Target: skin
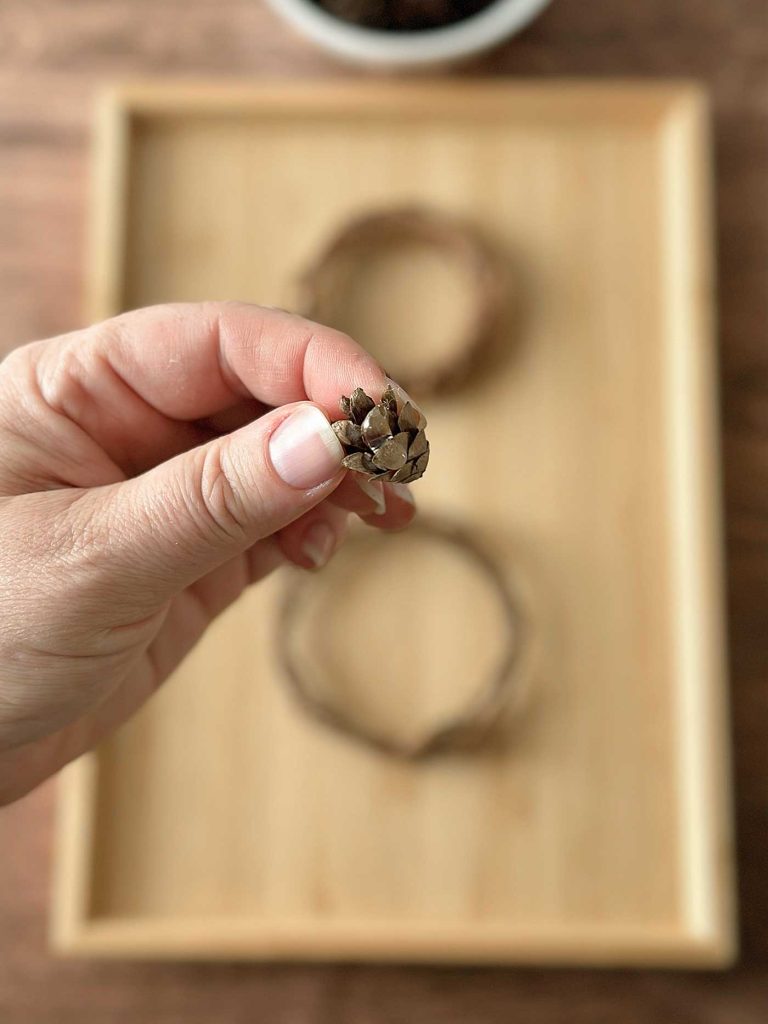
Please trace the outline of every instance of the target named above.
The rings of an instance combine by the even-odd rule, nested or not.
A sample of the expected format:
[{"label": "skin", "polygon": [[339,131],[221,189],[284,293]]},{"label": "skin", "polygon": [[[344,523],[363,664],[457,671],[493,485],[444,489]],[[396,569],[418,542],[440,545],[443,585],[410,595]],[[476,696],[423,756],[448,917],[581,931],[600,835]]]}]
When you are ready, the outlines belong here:
[{"label": "skin", "polygon": [[376,504],[342,468],[321,485],[303,491],[281,481],[269,459],[269,438],[299,402],[313,402],[330,419],[339,418],[338,399],[359,385],[378,398],[386,379],[377,363],[348,336],[281,311],[240,304],[165,305],[133,312],[78,332],[18,348],[0,366],[0,746],[0,804],[15,800],[107,735],[148,699],[193,647],[212,620],[250,586],[287,562],[312,568],[303,544],[307,530],[321,522],[331,528],[334,548],[342,542],[349,512],[382,529],[403,529],[416,511],[403,489],[384,485],[386,511],[376,515]]}]

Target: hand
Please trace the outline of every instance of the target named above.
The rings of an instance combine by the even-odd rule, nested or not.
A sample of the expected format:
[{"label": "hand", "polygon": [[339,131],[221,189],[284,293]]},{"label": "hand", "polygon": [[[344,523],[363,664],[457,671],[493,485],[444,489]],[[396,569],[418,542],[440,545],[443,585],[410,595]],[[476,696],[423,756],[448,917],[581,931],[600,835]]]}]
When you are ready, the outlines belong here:
[{"label": "hand", "polygon": [[339,397],[359,385],[378,398],[385,385],[384,373],[371,357],[347,336],[282,312],[241,304],[168,305],[139,310],[76,333],[16,349],[0,367],[0,803],[15,799],[87,749],[137,709],[178,665],[212,620],[246,588],[287,560],[307,568],[323,566],[343,538],[348,511],[384,528],[401,528],[415,512],[407,488],[362,482],[341,468],[343,453],[327,419],[339,417]]}]

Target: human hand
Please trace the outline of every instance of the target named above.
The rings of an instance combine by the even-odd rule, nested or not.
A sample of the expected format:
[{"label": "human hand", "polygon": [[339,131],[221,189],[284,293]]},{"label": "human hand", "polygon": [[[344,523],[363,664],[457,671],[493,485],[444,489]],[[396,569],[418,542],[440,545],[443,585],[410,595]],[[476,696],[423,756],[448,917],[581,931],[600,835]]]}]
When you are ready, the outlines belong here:
[{"label": "human hand", "polygon": [[311,569],[323,565],[343,539],[348,511],[386,529],[405,527],[416,511],[406,487],[366,483],[341,468],[343,453],[327,419],[339,417],[339,398],[359,385],[378,398],[386,379],[377,363],[348,336],[283,312],[246,304],[165,305],[133,312],[81,331],[18,348],[0,365],[0,803],[12,801],[90,747],[138,708],[159,686],[195,644],[210,622],[246,588],[286,561]]}]

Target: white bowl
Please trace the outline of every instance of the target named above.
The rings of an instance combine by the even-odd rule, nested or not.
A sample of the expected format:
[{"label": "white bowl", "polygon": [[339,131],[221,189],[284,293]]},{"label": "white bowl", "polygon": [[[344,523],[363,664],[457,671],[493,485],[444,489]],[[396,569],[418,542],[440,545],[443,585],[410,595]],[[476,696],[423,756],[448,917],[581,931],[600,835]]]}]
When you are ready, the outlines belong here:
[{"label": "white bowl", "polygon": [[537,16],[552,0],[497,0],[474,15],[444,27],[401,32],[368,28],[337,18],[310,0],[268,0],[272,7],[305,36],[330,52],[356,63],[372,66],[398,68],[421,67],[463,59],[492,47],[520,30]]}]

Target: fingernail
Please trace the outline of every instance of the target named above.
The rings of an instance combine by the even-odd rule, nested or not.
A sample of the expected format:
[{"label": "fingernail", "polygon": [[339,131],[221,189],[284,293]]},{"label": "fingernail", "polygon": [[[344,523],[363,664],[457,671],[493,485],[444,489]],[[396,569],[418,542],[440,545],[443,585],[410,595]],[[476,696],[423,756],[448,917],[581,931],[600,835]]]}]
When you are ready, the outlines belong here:
[{"label": "fingernail", "polygon": [[375,509],[373,514],[378,515],[384,514],[386,510],[386,501],[382,484],[374,481],[367,480],[361,477],[357,482],[359,487],[375,504]]},{"label": "fingernail", "polygon": [[407,484],[399,483],[390,483],[389,486],[401,500],[412,506],[415,506],[415,500],[411,491]]},{"label": "fingernail", "polygon": [[315,569],[322,568],[329,560],[335,549],[335,536],[330,526],[323,522],[317,522],[308,527],[303,538],[301,548],[303,554],[312,564]]},{"label": "fingernail", "polygon": [[275,470],[284,482],[298,489],[310,489],[332,479],[340,469],[344,451],[324,415],[316,406],[304,405],[296,409],[273,433],[269,442],[269,455]]}]

